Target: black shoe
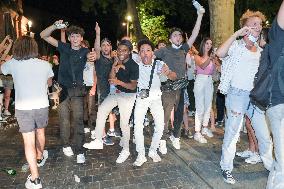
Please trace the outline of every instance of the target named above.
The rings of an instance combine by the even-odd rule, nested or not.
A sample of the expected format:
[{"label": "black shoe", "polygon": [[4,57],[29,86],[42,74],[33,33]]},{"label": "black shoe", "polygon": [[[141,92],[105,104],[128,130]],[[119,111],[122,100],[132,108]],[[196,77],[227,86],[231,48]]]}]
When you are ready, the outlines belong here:
[{"label": "black shoe", "polygon": [[231,184],[235,184],[235,180],[230,171],[228,170],[222,170],[222,175],[225,182]]},{"label": "black shoe", "polygon": [[192,139],[193,137],[192,133],[188,130],[184,130],[184,134],[183,137],[187,139]]}]

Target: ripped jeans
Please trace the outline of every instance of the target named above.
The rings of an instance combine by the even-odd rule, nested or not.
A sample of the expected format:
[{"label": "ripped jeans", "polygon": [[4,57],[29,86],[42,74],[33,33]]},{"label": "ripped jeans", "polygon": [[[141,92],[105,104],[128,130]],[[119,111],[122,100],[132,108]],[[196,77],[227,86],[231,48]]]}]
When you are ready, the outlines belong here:
[{"label": "ripped jeans", "polygon": [[258,109],[253,110],[253,106],[249,106],[250,102],[249,93],[251,92],[235,88],[231,88],[228,93],[226,98],[227,118],[225,125],[225,131],[222,148],[222,154],[220,164],[222,170],[227,170],[232,171],[233,167],[233,161],[235,156],[236,150],[236,144],[240,135],[240,131],[242,126],[244,115],[245,113],[251,120],[251,122],[258,140],[259,148],[260,155],[264,163],[265,167],[269,170],[271,169],[273,160],[272,155],[272,142],[267,124],[265,118],[265,114]]}]

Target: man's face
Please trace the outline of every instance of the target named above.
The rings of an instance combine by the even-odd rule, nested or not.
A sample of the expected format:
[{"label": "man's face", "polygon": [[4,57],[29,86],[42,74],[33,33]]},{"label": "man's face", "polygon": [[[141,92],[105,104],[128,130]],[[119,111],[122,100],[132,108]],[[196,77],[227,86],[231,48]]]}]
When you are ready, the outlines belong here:
[{"label": "man's face", "polygon": [[160,49],[167,46],[166,45],[166,44],[162,42],[163,43],[159,43],[158,45],[158,49]]},{"label": "man's face", "polygon": [[154,53],[151,46],[147,44],[143,44],[140,48],[139,54],[144,65],[145,64],[151,64],[152,62],[152,60]]},{"label": "man's face", "polygon": [[258,17],[252,17],[248,19],[245,25],[251,28],[252,29],[252,33],[251,34],[255,37],[259,37],[260,34],[262,30],[262,20]]},{"label": "man's face", "polygon": [[101,45],[101,50],[103,55],[108,56],[111,54],[112,47],[110,43],[106,41],[104,41]]},{"label": "man's face", "polygon": [[71,44],[71,47],[73,47],[77,48],[81,46],[81,41],[82,43],[83,37],[79,34],[74,34],[72,33],[68,38]]},{"label": "man's face", "polygon": [[181,32],[177,31],[174,31],[171,35],[170,39],[169,40],[171,43],[177,46],[180,46],[182,42],[183,38]]},{"label": "man's face", "polygon": [[119,45],[117,49],[117,56],[119,60],[123,62],[124,61],[129,58],[130,54],[129,48],[127,46],[123,45]]}]

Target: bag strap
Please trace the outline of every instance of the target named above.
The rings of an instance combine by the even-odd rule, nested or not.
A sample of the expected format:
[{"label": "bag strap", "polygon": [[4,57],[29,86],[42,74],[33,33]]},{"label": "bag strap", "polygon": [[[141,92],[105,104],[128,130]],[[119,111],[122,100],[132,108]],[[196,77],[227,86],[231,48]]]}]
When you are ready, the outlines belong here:
[{"label": "bag strap", "polygon": [[152,67],[150,77],[149,83],[148,87],[149,85],[149,91],[150,89],[152,84],[153,76],[154,71],[156,66],[157,60],[155,59]]}]

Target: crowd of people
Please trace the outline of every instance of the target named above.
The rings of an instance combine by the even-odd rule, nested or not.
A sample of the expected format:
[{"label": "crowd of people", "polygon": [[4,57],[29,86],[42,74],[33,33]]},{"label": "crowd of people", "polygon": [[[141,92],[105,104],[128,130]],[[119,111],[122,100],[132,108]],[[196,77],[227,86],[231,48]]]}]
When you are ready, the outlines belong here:
[{"label": "crowd of people", "polygon": [[[167,139],[177,151],[181,148],[180,144],[181,132],[187,138],[192,138],[200,143],[207,143],[208,138],[214,137],[215,125],[225,127],[220,165],[222,177],[229,184],[236,183],[232,173],[235,155],[245,158],[245,162],[253,164],[263,162],[265,168],[270,172],[267,184],[268,189],[284,189],[284,143],[283,138],[284,116],[284,63],[284,1],[269,31],[261,26],[266,18],[261,12],[247,10],[240,19],[240,28],[219,47],[215,48],[210,38],[205,38],[201,41],[198,52],[193,45],[199,33],[205,9],[201,6],[197,11],[197,18],[191,36],[185,38],[182,30],[174,27],[169,33],[169,42],[161,41],[155,46],[149,39],[140,39],[137,44],[137,52],[133,50],[133,45],[129,37],[123,37],[117,45],[117,50],[113,52],[111,41],[107,38],[101,39],[101,31],[98,22],[95,28],[95,41],[93,49],[84,38],[84,29],[77,26],[65,27],[63,20],[58,20],[40,33],[41,38],[57,49],[59,56],[43,57],[39,58],[37,42],[29,36],[22,36],[14,42],[7,36],[0,45],[1,65],[1,88],[0,111],[4,107],[3,115],[10,115],[9,108],[11,89],[15,88],[15,114],[23,137],[26,158],[31,172],[25,184],[26,188],[42,188],[38,167],[43,166],[48,157],[48,152],[45,148],[45,129],[48,124],[49,101],[48,97],[54,101],[53,109],[58,111],[63,155],[70,157],[76,155],[77,164],[85,163],[85,150],[103,149],[105,145],[115,145],[111,137],[119,137],[122,149],[115,162],[120,164],[126,161],[130,154],[129,146],[131,135],[131,125],[133,125],[137,157],[133,165],[141,166],[147,161],[145,148],[143,131],[150,114],[152,115],[154,130],[150,147],[147,155],[154,162],[162,161],[160,154],[167,155]],[[269,59],[274,66],[278,65],[278,74],[271,76],[276,78],[271,87],[270,106],[264,110],[249,100],[251,92],[254,88],[254,79],[260,76],[259,69],[265,52],[269,55]],[[243,124],[246,128],[249,144],[248,150],[236,153],[236,147]],[[194,135],[189,130],[188,115],[194,116]],[[61,30],[61,39],[57,40],[50,35],[56,30]],[[85,143],[85,132],[91,132],[91,142]],[[114,127],[119,113],[119,128]],[[12,57],[7,55],[13,45]],[[54,88],[53,92],[48,91],[50,86]],[[70,128],[74,129],[72,137]],[[106,124],[109,120],[109,131]],[[54,63],[52,68],[49,62]]]}]

